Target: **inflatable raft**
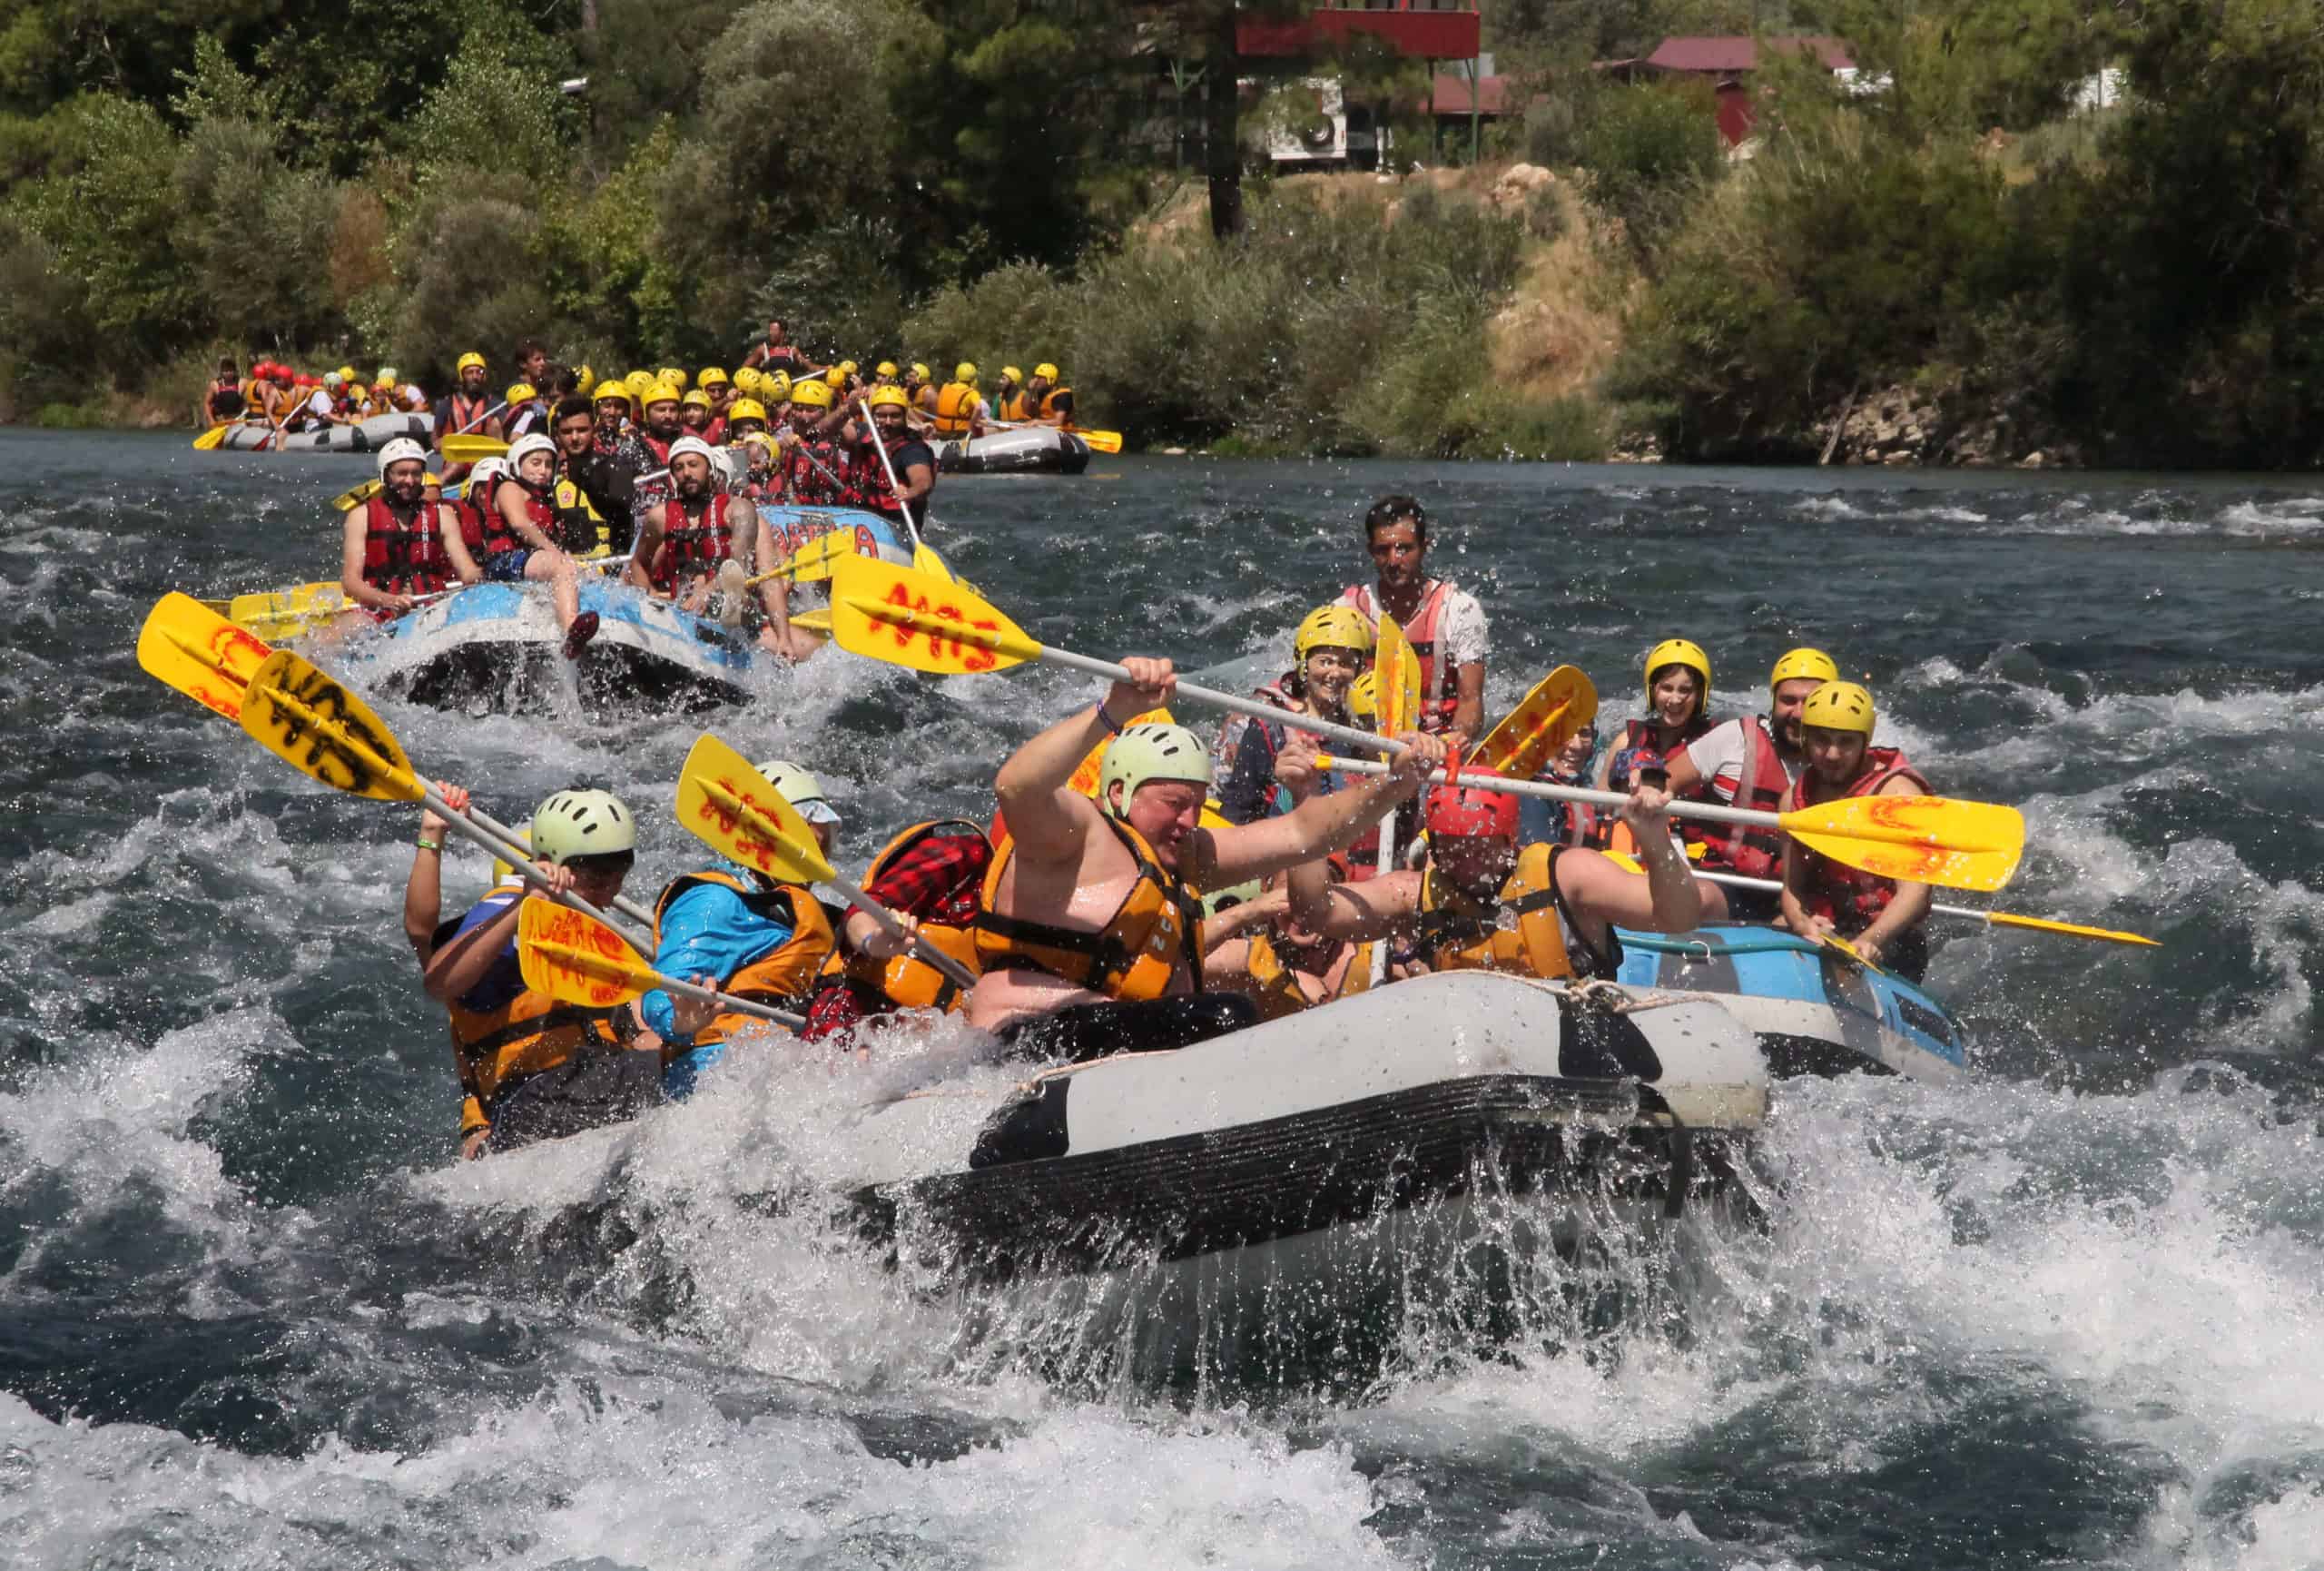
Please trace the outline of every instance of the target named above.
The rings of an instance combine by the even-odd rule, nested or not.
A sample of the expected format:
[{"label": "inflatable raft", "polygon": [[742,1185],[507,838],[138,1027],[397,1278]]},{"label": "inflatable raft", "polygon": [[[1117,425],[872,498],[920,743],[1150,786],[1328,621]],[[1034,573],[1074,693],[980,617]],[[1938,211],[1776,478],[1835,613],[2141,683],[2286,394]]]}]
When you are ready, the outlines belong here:
[{"label": "inflatable raft", "polygon": [[[1513,976],[1465,973],[1426,976],[1174,1052],[1119,1055],[1037,1075],[997,1108],[936,1089],[886,1104],[856,1129],[872,1181],[856,1198],[866,1229],[914,1263],[985,1282],[1131,1271],[1137,1285],[1115,1307],[1135,1314],[1133,1335],[1169,1357],[1177,1339],[1220,1336],[1230,1319],[1272,1339],[1349,1335],[1349,1312],[1437,1280],[1435,1270],[1513,1226],[1534,1240],[1571,1246],[1598,1224],[1651,1230],[1683,1212],[1735,1201],[1733,1173],[1768,1107],[1768,1072],[1751,1033],[1709,1000],[1634,1000],[1610,985],[1581,997]],[[1077,1336],[1112,1335],[1086,1323]]]},{"label": "inflatable raft", "polygon": [[878,514],[866,510],[841,508],[820,509],[759,502],[754,505],[761,519],[766,522],[773,533],[773,558],[778,563],[803,548],[839,529],[854,533],[856,553],[910,567],[913,559],[911,541],[895,525]]},{"label": "inflatable raft", "polygon": [[1779,929],[1727,923],[1675,936],[1619,930],[1625,955],[1618,978],[1626,986],[1714,999],[1757,1036],[1775,1075],[1833,1075],[1870,1070],[1931,1081],[1955,1078],[1966,1071],[1965,1040],[1959,1025],[1939,1003],[1901,978],[1870,970],[1838,951]]},{"label": "inflatable raft", "polygon": [[1035,472],[1080,474],[1088,468],[1091,449],[1076,436],[1049,427],[1030,427],[963,440],[947,440],[937,444],[937,465],[940,473],[967,475]]},{"label": "inflatable raft", "polygon": [[221,445],[224,450],[322,453],[360,453],[375,451],[396,438],[409,437],[428,444],[434,428],[431,415],[415,412],[376,415],[359,423],[278,435],[263,424],[239,424],[229,427]]},{"label": "inflatable raft", "polygon": [[[467,587],[384,626],[379,637],[350,642],[345,665],[351,676],[416,702],[446,708],[535,709],[547,706],[564,682],[561,635],[547,586],[487,583]],[[575,667],[585,697],[602,702],[688,709],[743,701],[746,676],[763,657],[751,635],[585,574],[579,605],[600,615],[600,629]]]}]

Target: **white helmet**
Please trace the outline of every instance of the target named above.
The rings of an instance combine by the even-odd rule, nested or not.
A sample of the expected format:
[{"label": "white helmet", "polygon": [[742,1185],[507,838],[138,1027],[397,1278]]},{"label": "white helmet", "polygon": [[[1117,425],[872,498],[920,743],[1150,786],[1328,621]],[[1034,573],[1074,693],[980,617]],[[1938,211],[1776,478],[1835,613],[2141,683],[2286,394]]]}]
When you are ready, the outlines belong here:
[{"label": "white helmet", "polygon": [[420,462],[425,469],[427,451],[417,440],[408,437],[390,440],[378,451],[377,465],[379,477],[384,483],[390,467],[401,461],[415,460]]},{"label": "white helmet", "polygon": [[486,489],[494,478],[505,475],[507,467],[504,459],[498,456],[489,456],[479,460],[472,466],[467,482],[465,496],[468,499],[480,500]]},{"label": "white helmet", "polygon": [[609,791],[576,789],[558,792],[542,803],[532,817],[529,841],[536,855],[561,866],[573,858],[635,851],[636,837],[634,815]]},{"label": "white helmet", "polygon": [[669,460],[674,463],[678,457],[687,454],[699,455],[711,464],[714,476],[722,470],[716,450],[708,443],[697,436],[687,435],[672,441],[668,454]]},{"label": "white helmet", "polygon": [[[1151,781],[1185,781],[1208,787],[1213,780],[1213,765],[1207,749],[1190,729],[1175,724],[1149,723],[1128,726],[1108,745],[1101,761],[1098,802],[1100,809],[1117,817],[1122,816],[1139,786]],[[1120,807],[1114,806],[1112,787],[1118,781],[1124,785]]]},{"label": "white helmet", "polygon": [[505,473],[521,479],[521,464],[523,459],[535,452],[547,453],[554,462],[556,452],[556,443],[548,437],[537,431],[521,437],[510,445],[505,459]]},{"label": "white helmet", "polygon": [[837,825],[842,821],[816,776],[800,766],[786,760],[772,759],[757,763],[754,767],[809,824]]}]

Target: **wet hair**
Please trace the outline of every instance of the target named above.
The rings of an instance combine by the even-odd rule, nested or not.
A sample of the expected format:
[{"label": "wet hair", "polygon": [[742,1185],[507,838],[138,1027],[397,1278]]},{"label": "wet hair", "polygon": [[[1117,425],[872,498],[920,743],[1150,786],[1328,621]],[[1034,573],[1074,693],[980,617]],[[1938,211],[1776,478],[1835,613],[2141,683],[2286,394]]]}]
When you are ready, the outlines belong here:
[{"label": "wet hair", "polygon": [[588,398],[576,394],[563,397],[556,406],[551,421],[552,428],[566,420],[576,416],[588,419],[594,426],[596,420],[595,406]]},{"label": "wet hair", "polygon": [[217,369],[222,374],[235,374],[238,370],[238,363],[232,356],[221,356]]},{"label": "wet hair", "polygon": [[1417,542],[1425,548],[1428,536],[1427,518],[1422,504],[1413,496],[1397,493],[1384,496],[1374,502],[1365,516],[1364,526],[1367,547],[1377,530],[1399,522],[1409,522],[1414,527]]}]

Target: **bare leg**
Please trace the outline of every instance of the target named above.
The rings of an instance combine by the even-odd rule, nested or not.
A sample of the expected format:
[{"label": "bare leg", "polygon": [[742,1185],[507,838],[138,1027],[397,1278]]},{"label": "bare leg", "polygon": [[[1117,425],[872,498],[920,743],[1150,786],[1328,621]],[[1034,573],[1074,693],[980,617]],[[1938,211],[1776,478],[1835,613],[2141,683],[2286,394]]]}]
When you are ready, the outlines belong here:
[{"label": "bare leg", "polygon": [[551,585],[555,608],[565,637],[564,651],[567,659],[577,658],[580,652],[595,636],[599,623],[596,613],[581,614],[578,608],[577,570],[572,558],[562,551],[543,551],[536,549],[526,565],[525,574],[527,580],[547,581]]}]

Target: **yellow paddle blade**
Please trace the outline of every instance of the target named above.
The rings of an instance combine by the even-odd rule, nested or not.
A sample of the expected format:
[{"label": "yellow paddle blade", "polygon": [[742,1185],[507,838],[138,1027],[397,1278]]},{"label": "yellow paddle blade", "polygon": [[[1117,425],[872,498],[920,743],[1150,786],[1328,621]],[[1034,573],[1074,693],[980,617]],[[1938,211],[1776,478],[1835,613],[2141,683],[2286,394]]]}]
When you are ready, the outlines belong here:
[{"label": "yellow paddle blade", "polygon": [[193,440],[192,446],[195,450],[202,451],[215,450],[221,447],[230,428],[227,424],[221,424],[210,428]]},{"label": "yellow paddle blade", "polygon": [[922,541],[914,547],[912,565],[916,570],[950,581],[957,581],[956,576],[937,552]]},{"label": "yellow paddle blade", "polygon": [[1984,914],[1988,922],[1995,925],[2009,926],[2132,945],[2160,946],[2159,941],[2133,933],[2042,919],[2005,912],[1990,912]]},{"label": "yellow paddle blade", "polygon": [[240,723],[251,737],[303,773],[333,788],[369,799],[417,802],[427,788],[413,774],[392,733],[367,706],[329,675],[290,650],[275,652],[251,677],[242,697]]},{"label": "yellow paddle blade", "polygon": [[246,685],[275,651],[267,644],[191,597],[172,591],[156,603],[142,627],[137,647],[138,663],[146,672],[230,720],[241,717]]},{"label": "yellow paddle blade", "polygon": [[692,747],[680,776],[675,808],[680,824],[728,858],[783,883],[809,884],[833,880],[836,873],[822,853],[811,825],[747,758],[711,733],[704,733]]},{"label": "yellow paddle blade", "polygon": [[448,462],[471,464],[484,458],[505,456],[508,450],[508,443],[499,439],[479,434],[455,433],[444,437],[438,445],[441,455]]},{"label": "yellow paddle blade", "polygon": [[1083,430],[1077,428],[1070,433],[1078,438],[1095,451],[1117,455],[1122,450],[1123,438],[1121,432],[1103,430]]},{"label": "yellow paddle blade", "polygon": [[1559,666],[1541,679],[1519,705],[1472,748],[1469,762],[1511,778],[1534,778],[1575,734],[1595,718],[1598,697],[1587,676],[1571,666]]},{"label": "yellow paddle blade", "polygon": [[816,537],[772,570],[769,576],[789,576],[800,583],[825,581],[832,577],[833,564],[839,558],[857,555],[854,530],[834,529]]},{"label": "yellow paddle blade", "polygon": [[283,591],[237,596],[231,601],[229,614],[232,620],[260,637],[271,640],[293,638],[328,624],[348,607],[342,586],[335,582],[316,582]]},{"label": "yellow paddle blade", "polygon": [[[1094,800],[1098,793],[1104,755],[1112,739],[1108,736],[1091,749],[1077,766],[1068,780],[1069,788]],[[1175,724],[1171,712],[1165,707],[1143,713],[1128,722],[1125,726],[1152,723]]]},{"label": "yellow paddle blade", "polygon": [[828,607],[811,609],[791,617],[789,620],[791,626],[826,639],[832,637],[832,614]]},{"label": "yellow paddle blade", "polygon": [[1416,728],[1420,715],[1421,697],[1418,657],[1397,623],[1384,608],[1379,618],[1374,667],[1377,708],[1377,729],[1383,736],[1399,736]]},{"label": "yellow paddle blade", "polygon": [[869,557],[851,556],[835,562],[832,576],[832,630],[839,646],[848,652],[934,674],[978,674],[1004,668],[1040,657],[1043,647],[965,586]]},{"label": "yellow paddle blade", "polygon": [[1804,845],[1836,860],[1880,876],[1987,893],[2004,887],[2014,874],[2024,852],[2024,817],[2014,807],[1929,796],[1860,796],[1846,798],[1781,815],[1781,827]]},{"label": "yellow paddle blade", "polygon": [[357,487],[334,498],[331,504],[336,510],[347,512],[362,504],[383,489],[380,481],[374,479],[361,483]]},{"label": "yellow paddle blade", "polygon": [[633,1000],[660,985],[661,979],[615,930],[586,914],[537,897],[527,897],[519,913],[518,948],[520,973],[527,987],[562,1003],[594,1009],[608,1009]]},{"label": "yellow paddle blade", "polygon": [[1817,934],[1812,935],[1815,942],[1837,952],[1857,965],[1878,974],[1888,974],[1883,969],[1865,957],[1851,942],[1834,934]]}]

